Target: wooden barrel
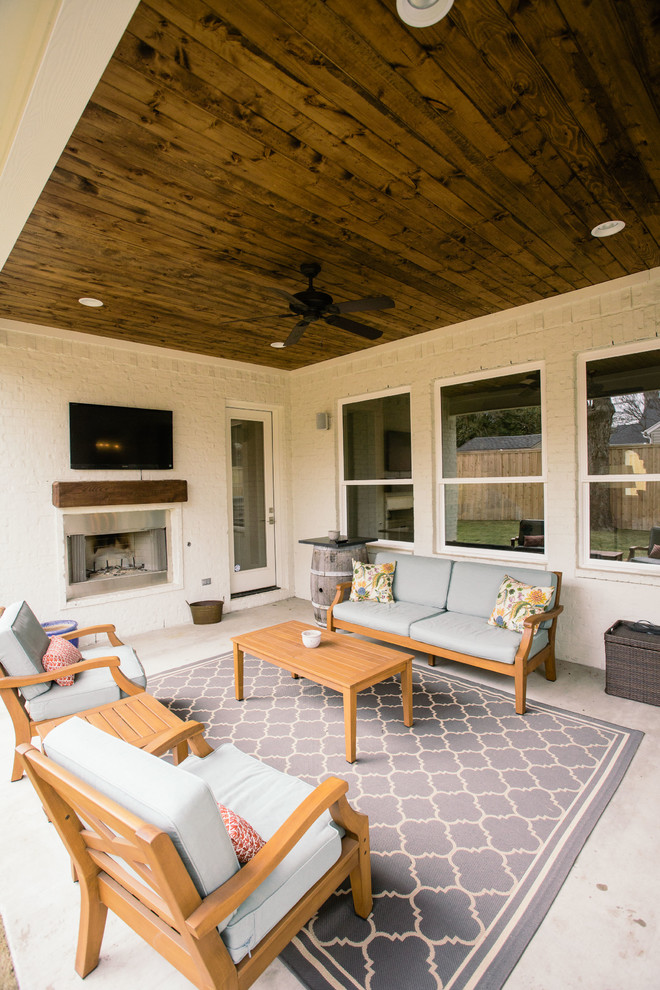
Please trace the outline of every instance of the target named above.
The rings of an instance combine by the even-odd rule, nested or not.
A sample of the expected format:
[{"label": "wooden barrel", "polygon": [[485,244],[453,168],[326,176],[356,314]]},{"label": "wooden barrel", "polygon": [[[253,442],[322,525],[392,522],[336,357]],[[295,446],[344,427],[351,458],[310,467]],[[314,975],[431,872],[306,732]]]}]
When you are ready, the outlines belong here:
[{"label": "wooden barrel", "polygon": [[352,565],[353,560],[364,562],[369,561],[365,544],[344,549],[337,549],[316,544],[313,549],[310,582],[311,598],[316,625],[323,627],[327,626],[327,611],[335,596],[337,584],[352,579],[353,574]]}]

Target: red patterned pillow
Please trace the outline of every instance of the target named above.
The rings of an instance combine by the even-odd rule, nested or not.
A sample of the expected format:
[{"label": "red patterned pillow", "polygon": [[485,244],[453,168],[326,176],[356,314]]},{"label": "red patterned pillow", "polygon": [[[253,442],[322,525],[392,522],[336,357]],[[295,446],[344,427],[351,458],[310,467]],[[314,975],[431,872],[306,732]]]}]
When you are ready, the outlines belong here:
[{"label": "red patterned pillow", "polygon": [[[50,672],[62,669],[81,661],[83,658],[81,653],[71,642],[55,635],[50,640],[48,648],[42,659],[42,665],[45,671]],[[75,675],[68,675],[55,680],[57,684],[64,687],[73,685]]]},{"label": "red patterned pillow", "polygon": [[230,809],[218,803],[218,807],[238,860],[242,864],[247,863],[266,843],[246,820]]},{"label": "red patterned pillow", "polygon": [[649,557],[656,559],[660,559],[660,545],[654,544],[649,553]]}]

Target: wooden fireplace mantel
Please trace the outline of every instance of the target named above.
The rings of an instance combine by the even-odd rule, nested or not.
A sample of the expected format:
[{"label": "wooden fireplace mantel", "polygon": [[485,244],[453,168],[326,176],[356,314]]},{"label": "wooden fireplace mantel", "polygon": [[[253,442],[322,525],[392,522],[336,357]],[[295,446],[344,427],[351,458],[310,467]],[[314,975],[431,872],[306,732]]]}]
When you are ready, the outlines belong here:
[{"label": "wooden fireplace mantel", "polygon": [[155,481],[102,481],[54,482],[52,486],[52,502],[55,507],[62,508],[89,506],[120,505],[177,502],[188,501],[187,480],[157,480]]}]

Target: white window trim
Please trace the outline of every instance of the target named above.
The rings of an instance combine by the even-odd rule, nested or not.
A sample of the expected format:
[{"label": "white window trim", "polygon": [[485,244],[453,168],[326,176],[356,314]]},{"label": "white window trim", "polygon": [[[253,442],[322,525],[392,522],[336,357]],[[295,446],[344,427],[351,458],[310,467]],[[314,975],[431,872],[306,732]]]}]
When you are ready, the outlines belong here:
[{"label": "white window trim", "polygon": [[[415,466],[412,418],[412,386],[398,386],[377,391],[348,396],[338,400],[337,406],[338,440],[338,473],[340,494],[339,515],[341,533],[347,533],[347,503],[346,490],[350,487],[364,487],[368,485],[395,485],[413,487],[413,520],[414,518],[414,474]],[[411,426],[411,478],[395,479],[364,479],[348,481],[344,479],[344,450],[343,407],[348,404],[363,402],[399,394],[408,394],[410,398]],[[397,541],[389,539],[374,539],[368,544],[379,548],[390,547],[411,552],[415,541]],[[356,536],[365,536],[369,534],[350,534]]]},{"label": "white window trim", "polygon": [[[590,475],[588,471],[587,400],[586,369],[590,362],[635,353],[649,352],[660,349],[660,340],[642,341],[585,352],[577,356],[577,380],[578,478],[579,495],[577,500],[578,510],[578,558],[577,565],[579,569],[596,573],[614,571],[613,580],[619,580],[622,572],[628,575],[638,575],[657,580],[660,576],[660,566],[656,569],[650,565],[636,564],[632,561],[613,561],[590,558],[589,492],[591,483],[631,482],[631,474]],[[660,473],[644,474],[644,481],[660,482]]]},{"label": "white window trim", "polygon": [[[436,496],[435,516],[436,524],[435,544],[437,553],[453,557],[462,557],[503,561],[515,560],[519,566],[545,568],[548,562],[547,538],[544,542],[544,552],[540,554],[524,554],[524,564],[521,555],[517,559],[511,550],[494,550],[489,548],[450,546],[445,543],[445,508],[444,489],[447,485],[474,484],[521,484],[530,483],[543,485],[544,518],[547,523],[547,452],[546,413],[546,370],[544,361],[534,361],[471,373],[460,376],[437,380],[434,389],[435,406]],[[542,442],[540,475],[478,478],[443,477],[442,440],[442,389],[449,386],[469,382],[476,382],[530,371],[539,372],[541,396],[541,428]]]}]

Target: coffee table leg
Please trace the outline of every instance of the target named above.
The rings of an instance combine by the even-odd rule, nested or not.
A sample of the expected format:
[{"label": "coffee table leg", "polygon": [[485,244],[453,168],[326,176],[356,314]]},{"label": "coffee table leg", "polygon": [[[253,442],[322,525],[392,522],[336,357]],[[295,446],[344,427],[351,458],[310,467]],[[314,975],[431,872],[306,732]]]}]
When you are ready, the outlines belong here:
[{"label": "coffee table leg", "polygon": [[404,724],[409,727],[413,725],[413,702],[412,679],[412,660],[408,660],[401,672],[401,683]]},{"label": "coffee table leg", "polygon": [[356,759],[356,700],[357,694],[356,689],[348,689],[343,693],[344,705],[345,740],[346,762],[353,763]]},{"label": "coffee table leg", "polygon": [[242,649],[235,642],[233,649],[234,658],[235,692],[236,700],[241,701],[243,700],[243,666],[244,654]]}]

